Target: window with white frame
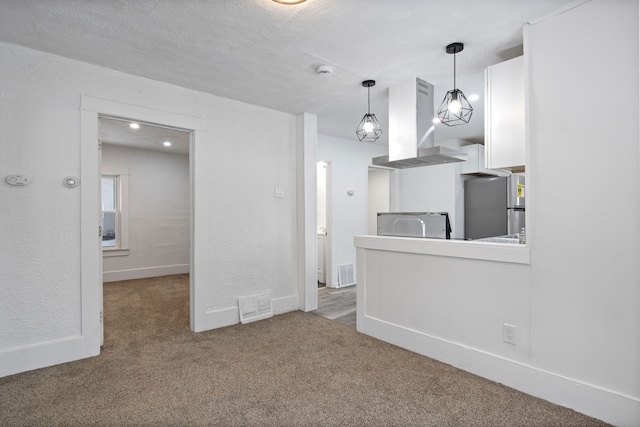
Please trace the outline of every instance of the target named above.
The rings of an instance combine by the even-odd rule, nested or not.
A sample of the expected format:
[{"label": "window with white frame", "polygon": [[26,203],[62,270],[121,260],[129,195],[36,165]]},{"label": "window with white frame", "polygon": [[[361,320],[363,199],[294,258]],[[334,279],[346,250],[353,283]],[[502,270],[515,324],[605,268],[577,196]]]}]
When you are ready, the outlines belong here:
[{"label": "window with white frame", "polygon": [[102,174],[101,186],[102,246],[104,255],[124,255],[128,254],[129,247],[128,180],[128,170],[124,169],[120,170],[106,171]]}]

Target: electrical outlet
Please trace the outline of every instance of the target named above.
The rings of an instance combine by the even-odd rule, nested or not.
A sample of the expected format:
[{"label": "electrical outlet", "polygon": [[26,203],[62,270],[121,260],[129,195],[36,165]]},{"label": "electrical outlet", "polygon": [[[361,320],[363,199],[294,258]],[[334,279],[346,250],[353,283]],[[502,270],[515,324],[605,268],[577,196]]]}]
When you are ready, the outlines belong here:
[{"label": "electrical outlet", "polygon": [[517,326],[505,323],[503,325],[503,340],[504,342],[512,345],[516,345],[517,335]]}]

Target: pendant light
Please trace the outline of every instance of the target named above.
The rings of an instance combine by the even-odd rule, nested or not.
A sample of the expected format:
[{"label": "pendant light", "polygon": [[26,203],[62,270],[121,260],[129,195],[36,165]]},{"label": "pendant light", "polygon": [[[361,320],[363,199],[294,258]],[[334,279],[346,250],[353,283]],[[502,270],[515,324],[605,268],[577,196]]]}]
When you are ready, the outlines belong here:
[{"label": "pendant light", "polygon": [[356,130],[356,133],[360,141],[369,142],[373,142],[377,140],[382,133],[380,125],[374,114],[370,114],[370,88],[376,85],[374,80],[366,80],[362,82],[362,86],[367,88],[368,92],[368,111],[362,119]]},{"label": "pendant light", "polygon": [[468,123],[472,115],[473,109],[462,91],[456,88],[456,54],[462,51],[464,47],[463,43],[456,42],[446,46],[446,53],[454,55],[454,82],[453,89],[448,91],[443,100],[438,110],[437,114],[440,122],[448,126],[454,126]]}]

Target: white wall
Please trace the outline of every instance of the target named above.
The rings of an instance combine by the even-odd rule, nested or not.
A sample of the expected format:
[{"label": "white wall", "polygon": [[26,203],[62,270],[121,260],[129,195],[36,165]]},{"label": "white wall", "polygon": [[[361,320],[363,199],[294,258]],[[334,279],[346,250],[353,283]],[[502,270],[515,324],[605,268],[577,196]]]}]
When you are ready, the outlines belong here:
[{"label": "white wall", "polygon": [[[358,294],[359,330],[550,401],[620,426],[640,426],[640,202],[639,83],[638,2],[633,0],[594,0],[525,28],[525,71],[527,79],[528,136],[527,145],[527,247],[511,249],[490,244],[459,242],[405,244],[405,254],[399,243],[386,252],[374,238],[363,237],[359,252],[359,279],[366,277],[365,292]],[[516,346],[502,342],[502,323],[517,325]],[[527,254],[528,262],[475,257],[497,251],[513,257]],[[567,102],[558,102],[562,94],[571,94]],[[601,82],[616,82],[615,87],[601,86]],[[615,96],[618,87],[626,96]]]},{"label": "white wall", "polygon": [[444,164],[425,167],[406,169],[399,171],[397,200],[399,212],[449,212],[452,229],[451,237],[464,237],[458,235],[458,227],[455,221],[457,208],[456,203],[456,183],[459,179],[456,164]]},{"label": "white wall", "polygon": [[[331,257],[326,264],[331,266],[331,271],[326,272],[327,283],[337,285],[338,281],[338,266],[342,264],[353,264],[355,275],[356,253],[354,245],[354,235],[367,234],[367,214],[368,210],[367,199],[368,168],[373,157],[387,154],[387,146],[363,143],[356,140],[350,140],[319,134],[317,146],[317,160],[330,163],[330,186],[327,191],[330,201],[328,240],[331,246],[328,251]],[[346,192],[350,189],[354,190],[354,194],[350,197]]]},{"label": "white wall", "polygon": [[102,168],[104,173],[113,168],[129,168],[129,219],[130,227],[129,254],[125,256],[105,256],[103,261],[104,281],[124,280],[132,278],[152,277],[168,274],[189,273],[189,244],[190,224],[189,160],[188,155],[147,150],[102,143]]},{"label": "white wall", "polygon": [[[208,128],[198,149],[197,158],[208,168],[200,170],[196,185],[203,209],[195,213],[207,225],[196,232],[206,235],[197,283],[206,289],[206,311],[224,314],[224,324],[237,320],[237,295],[270,288],[278,311],[297,310],[296,181],[296,116],[213,96],[8,44],[0,44],[0,126],[2,133],[0,164],[0,219],[0,279],[0,376],[72,358],[64,349],[55,355],[47,353],[47,345],[61,345],[81,335],[81,306],[80,187],[69,189],[61,184],[65,176],[80,176],[81,141],[80,126],[80,94],[203,119]],[[27,174],[34,180],[28,187],[9,187],[3,177],[11,173]],[[45,355],[31,366],[14,366],[36,350]],[[285,198],[274,198],[276,184],[285,190]]]},{"label": "white wall", "polygon": [[370,168],[368,172],[368,225],[367,230],[369,235],[377,235],[377,214],[383,212],[390,212],[391,204],[390,200],[391,180],[391,170],[383,169]]},{"label": "white wall", "polygon": [[[568,12],[529,27],[525,47],[530,115],[529,138],[529,176],[527,200],[530,221],[527,226],[527,236],[532,245],[531,334],[531,363],[538,367],[640,400],[640,190],[638,107],[639,79],[638,2],[634,0],[594,0]],[[558,93],[571,94],[569,104],[558,102]],[[615,81],[613,86],[590,90],[591,85]],[[640,410],[637,411],[636,425],[640,424]],[[561,46],[571,46],[568,51],[562,52]]]},{"label": "white wall", "polygon": [[[464,238],[464,216],[463,178],[460,174],[459,162],[422,167],[403,169],[398,171],[396,200],[398,212],[448,212],[452,229],[451,238]],[[445,140],[437,143],[453,149],[457,149],[466,141],[460,140]]]}]

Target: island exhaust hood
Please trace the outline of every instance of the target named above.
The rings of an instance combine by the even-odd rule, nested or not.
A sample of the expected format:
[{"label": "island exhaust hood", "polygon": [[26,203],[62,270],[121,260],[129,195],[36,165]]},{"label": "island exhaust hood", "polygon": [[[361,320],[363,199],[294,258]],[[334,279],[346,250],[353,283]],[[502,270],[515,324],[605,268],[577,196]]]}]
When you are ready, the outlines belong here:
[{"label": "island exhaust hood", "polygon": [[372,158],[372,165],[401,169],[457,162],[466,160],[466,153],[445,147],[435,145],[434,125],[432,120],[435,116],[433,85],[423,80],[417,78],[399,84],[389,89],[389,155]]}]

